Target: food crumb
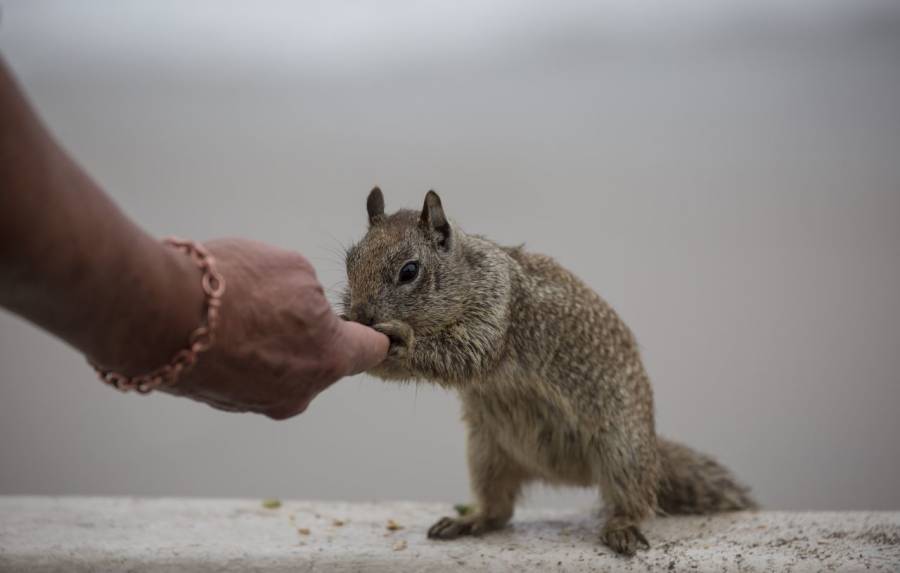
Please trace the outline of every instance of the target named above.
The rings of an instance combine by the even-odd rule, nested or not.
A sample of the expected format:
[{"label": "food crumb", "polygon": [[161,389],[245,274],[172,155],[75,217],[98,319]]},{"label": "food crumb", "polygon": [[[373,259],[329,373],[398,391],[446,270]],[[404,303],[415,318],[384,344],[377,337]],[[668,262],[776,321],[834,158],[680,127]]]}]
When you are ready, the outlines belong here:
[{"label": "food crumb", "polygon": [[394,542],[393,549],[395,551],[399,551],[403,550],[407,548],[407,541],[405,540],[400,540],[395,543]]},{"label": "food crumb", "polygon": [[273,499],[266,499],[262,501],[262,507],[269,509],[277,509],[281,507],[282,503],[280,500],[272,498]]},{"label": "food crumb", "polygon": [[308,528],[302,527],[304,528],[298,528],[297,530],[299,534],[304,535],[309,535],[310,533],[310,529]]},{"label": "food crumb", "polygon": [[392,519],[387,520],[386,528],[390,531],[396,531],[404,528],[403,526],[397,523]]},{"label": "food crumb", "polygon": [[336,527],[342,527],[345,523],[345,521],[339,519],[335,519],[332,521],[332,525]]},{"label": "food crumb", "polygon": [[454,509],[459,516],[464,516],[472,512],[472,506],[467,504],[455,504]]}]

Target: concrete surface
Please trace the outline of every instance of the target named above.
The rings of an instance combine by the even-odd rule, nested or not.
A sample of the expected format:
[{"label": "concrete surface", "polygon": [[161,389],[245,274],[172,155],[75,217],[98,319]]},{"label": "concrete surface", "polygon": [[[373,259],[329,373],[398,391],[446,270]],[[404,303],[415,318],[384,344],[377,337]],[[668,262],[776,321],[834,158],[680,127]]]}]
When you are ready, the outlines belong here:
[{"label": "concrete surface", "polygon": [[596,541],[600,520],[594,512],[566,513],[541,510],[521,511],[509,529],[480,538],[446,542],[426,540],[425,529],[440,516],[454,513],[448,505],[392,502],[364,504],[288,501],[273,509],[266,509],[261,500],[248,500],[40,497],[0,496],[0,570],[22,572],[45,571],[190,571],[423,571],[635,571],[665,570],[686,571],[900,571],[900,512],[752,512],[711,517],[662,518],[649,521],[644,531],[654,547],[629,560],[615,555]]}]

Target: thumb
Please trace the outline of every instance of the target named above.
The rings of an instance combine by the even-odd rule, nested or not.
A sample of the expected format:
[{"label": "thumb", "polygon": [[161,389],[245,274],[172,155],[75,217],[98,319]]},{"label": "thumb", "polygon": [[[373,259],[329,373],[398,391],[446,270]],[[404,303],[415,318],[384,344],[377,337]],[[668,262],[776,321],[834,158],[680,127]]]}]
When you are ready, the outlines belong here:
[{"label": "thumb", "polygon": [[386,358],[389,347],[389,339],[385,335],[359,323],[339,320],[338,337],[342,344],[347,350],[349,371],[347,375],[353,375],[369,369],[379,364]]}]

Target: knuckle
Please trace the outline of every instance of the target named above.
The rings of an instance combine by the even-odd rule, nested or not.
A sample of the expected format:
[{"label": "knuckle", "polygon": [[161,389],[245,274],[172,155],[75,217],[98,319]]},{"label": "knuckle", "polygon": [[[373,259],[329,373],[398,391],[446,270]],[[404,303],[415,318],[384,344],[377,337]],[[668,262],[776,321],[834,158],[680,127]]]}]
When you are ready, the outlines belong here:
[{"label": "knuckle", "polygon": [[336,381],[344,375],[346,368],[343,360],[334,353],[329,352],[324,355],[320,361],[317,370],[318,370],[319,378],[325,381],[330,382]]},{"label": "knuckle", "polygon": [[293,305],[298,316],[302,321],[313,323],[320,321],[333,312],[331,306],[326,297],[322,286],[317,282],[301,286],[295,292]]},{"label": "knuckle", "polygon": [[284,406],[269,409],[262,413],[267,417],[276,421],[282,421],[296,416],[305,412],[309,405],[309,401],[304,400],[301,404],[288,407]]},{"label": "knuckle", "polygon": [[303,254],[292,252],[288,252],[288,256],[290,260],[285,262],[296,270],[302,272],[310,274],[314,279],[317,276],[315,268],[309,260]]},{"label": "knuckle", "polygon": [[265,416],[275,421],[281,421],[287,419],[293,415],[283,410],[271,410],[264,412]]}]

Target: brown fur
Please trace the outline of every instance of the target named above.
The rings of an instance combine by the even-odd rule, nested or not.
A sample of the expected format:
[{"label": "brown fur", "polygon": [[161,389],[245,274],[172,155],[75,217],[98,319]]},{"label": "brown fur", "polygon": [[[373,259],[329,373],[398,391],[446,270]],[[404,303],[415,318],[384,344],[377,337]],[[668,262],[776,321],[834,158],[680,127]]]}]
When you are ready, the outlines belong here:
[{"label": "brown fur", "polygon": [[[446,218],[438,195],[429,191],[422,213],[404,210],[386,216],[381,191],[374,188],[368,199],[370,230],[346,255],[349,285],[343,301],[348,318],[372,325],[392,338],[390,358],[370,373],[387,380],[426,380],[458,391],[468,432],[468,462],[477,511],[459,518],[442,518],[429,531],[429,537],[445,539],[497,529],[508,523],[523,485],[536,480],[559,485],[597,486],[611,509],[601,539],[618,553],[633,554],[640,545],[649,545],[637,525],[655,513],[703,513],[754,507],[746,489],[714,460],[655,435],[652,391],[633,335],[605,300],[549,257],[498,245],[482,237],[465,233]],[[398,271],[408,261],[419,261],[419,277],[406,284],[398,284]]]}]

